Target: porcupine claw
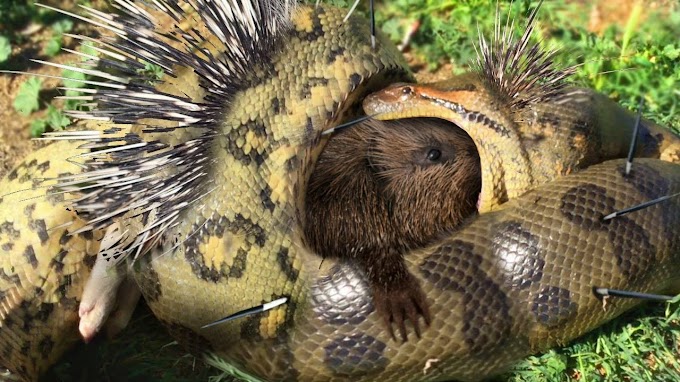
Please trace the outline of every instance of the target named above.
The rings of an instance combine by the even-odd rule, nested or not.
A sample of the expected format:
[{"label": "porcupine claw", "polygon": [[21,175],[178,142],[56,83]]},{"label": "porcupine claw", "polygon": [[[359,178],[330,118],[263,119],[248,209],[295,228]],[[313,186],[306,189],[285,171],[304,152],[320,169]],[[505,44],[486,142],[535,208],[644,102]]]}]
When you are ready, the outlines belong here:
[{"label": "porcupine claw", "polygon": [[403,343],[408,340],[405,323],[406,319],[410,320],[413,326],[417,337],[420,338],[421,334],[419,323],[419,316],[422,316],[427,326],[429,326],[431,321],[431,316],[426,299],[427,298],[415,279],[410,275],[409,280],[399,287],[375,288],[374,293],[374,302],[376,306],[376,310],[381,316],[386,327],[387,327],[392,338],[396,341],[395,333],[393,328],[393,324],[397,326]]}]

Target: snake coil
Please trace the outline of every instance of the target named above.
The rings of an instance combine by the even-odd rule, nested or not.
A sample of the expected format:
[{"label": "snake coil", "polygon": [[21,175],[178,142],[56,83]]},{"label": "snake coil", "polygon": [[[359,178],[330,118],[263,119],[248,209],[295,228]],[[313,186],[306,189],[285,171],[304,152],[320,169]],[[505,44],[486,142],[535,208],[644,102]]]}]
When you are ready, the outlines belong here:
[{"label": "snake coil", "polygon": [[[101,69],[72,68],[97,78],[85,82],[99,87],[82,90],[86,99],[99,105],[95,110],[71,114],[91,122],[84,128],[55,135],[58,141],[30,155],[0,183],[6,193],[0,200],[0,244],[8,254],[0,263],[0,363],[24,380],[34,380],[78,338],[79,306],[98,253],[117,262],[128,257],[134,279],[154,313],[177,340],[196,353],[213,352],[240,368],[267,380],[411,380],[423,378],[423,369],[430,360],[439,360],[424,378],[435,380],[475,380],[500,372],[521,357],[566,342],[631,308],[637,302],[616,300],[604,311],[592,292],[593,284],[658,293],[674,285],[680,253],[680,244],[673,230],[680,222],[680,202],[673,200],[603,224],[602,214],[680,191],[680,166],[655,159],[639,160],[630,176],[623,176],[624,161],[608,161],[536,187],[505,204],[503,210],[483,215],[435,245],[405,255],[409,271],[420,281],[431,308],[432,323],[419,340],[412,336],[405,344],[394,342],[374,310],[364,275],[350,264],[324,260],[303,245],[304,189],[327,139],[321,132],[361,114],[361,102],[369,93],[412,78],[398,50],[380,35],[375,50],[371,46],[367,23],[356,15],[343,22],[345,12],[329,6],[307,7],[288,0],[156,0],[153,7],[125,0],[113,1],[121,14],[111,15],[86,8],[88,21],[115,35],[94,40],[103,56],[96,59]],[[592,129],[580,131],[576,122],[559,131],[583,135],[601,128],[595,109],[551,103],[552,98],[533,97],[528,107],[543,127],[577,110]],[[264,313],[204,330],[199,329],[213,319],[286,296],[289,303]],[[481,77],[467,76],[475,80],[457,89],[482,94],[477,105],[502,105]],[[145,69],[145,62],[161,67],[166,76],[158,83]],[[482,160],[482,169],[497,174],[496,163]],[[465,118],[488,125],[481,114],[467,113]],[[74,157],[84,159],[80,166],[61,160]],[[32,184],[38,178],[53,179],[53,183]],[[167,33],[159,32],[166,20],[172,26]],[[625,117],[606,122],[615,125]]]}]

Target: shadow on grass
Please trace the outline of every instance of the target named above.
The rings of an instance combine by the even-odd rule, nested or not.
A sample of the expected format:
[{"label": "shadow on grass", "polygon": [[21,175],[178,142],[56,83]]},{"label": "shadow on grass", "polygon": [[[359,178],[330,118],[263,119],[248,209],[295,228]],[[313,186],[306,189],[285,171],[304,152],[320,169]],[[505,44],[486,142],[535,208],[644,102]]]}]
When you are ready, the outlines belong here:
[{"label": "shadow on grass", "polygon": [[66,382],[84,382],[89,381],[112,382],[125,381],[134,382],[141,381],[175,382],[208,381],[211,376],[219,375],[220,371],[208,366],[201,360],[190,355],[171,338],[163,326],[152,314],[146,304],[142,302],[138,306],[128,327],[112,340],[98,338],[89,344],[81,344],[64,356],[61,361],[44,376],[43,381]]}]

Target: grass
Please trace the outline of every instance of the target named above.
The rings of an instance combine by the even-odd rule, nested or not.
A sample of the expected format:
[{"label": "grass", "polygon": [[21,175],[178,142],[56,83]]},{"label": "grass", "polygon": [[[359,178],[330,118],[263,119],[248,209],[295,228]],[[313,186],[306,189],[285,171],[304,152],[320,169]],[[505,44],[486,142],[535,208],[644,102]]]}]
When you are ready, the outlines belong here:
[{"label": "grass", "polygon": [[542,355],[530,357],[517,364],[511,372],[506,374],[500,379],[514,382],[547,381],[680,381],[680,365],[677,360],[680,337],[678,318],[680,311],[677,306],[660,306],[648,307],[627,314],[587,335],[568,347],[552,350]]},{"label": "grass", "polygon": [[76,347],[65,356],[60,363],[51,369],[42,380],[57,382],[96,381],[107,382],[136,382],[155,381],[164,382],[207,381],[211,378],[211,382],[231,381],[221,376],[219,371],[211,368],[200,360],[189,354],[170,337],[160,322],[155,319],[146,305],[142,304],[137,309],[131,322],[125,330],[112,340],[98,338],[93,343]]},{"label": "grass", "polygon": [[[608,95],[626,107],[634,107],[642,95],[646,101],[645,116],[680,132],[680,115],[676,112],[680,104],[680,97],[676,85],[680,80],[680,43],[677,38],[680,34],[680,9],[676,3],[673,11],[658,17],[653,15],[641,21],[641,13],[646,10],[642,1],[635,6],[630,18],[624,21],[624,27],[611,26],[604,29],[603,33],[597,34],[587,31],[588,13],[583,5],[576,5],[574,1],[555,0],[545,2],[540,10],[537,36],[545,47],[557,47],[569,53],[557,56],[558,65],[580,65],[572,81],[575,85],[593,88]],[[379,14],[379,23],[394,42],[400,41],[407,28],[416,20],[421,21],[420,31],[412,41],[413,55],[426,64],[429,70],[435,70],[447,62],[453,66],[453,74],[468,70],[476,55],[474,47],[479,30],[492,33],[497,1],[481,0],[394,0],[381,7]],[[509,13],[521,20],[516,27],[518,31],[524,27],[523,20],[540,1],[517,0],[512,3],[505,1],[500,3],[503,15]]]},{"label": "grass", "polygon": [[[596,34],[586,29],[588,14],[580,2],[556,0],[544,3],[540,12],[537,36],[546,47],[561,47],[564,53],[557,57],[559,65],[580,65],[572,81],[579,86],[591,87],[606,94],[626,107],[634,108],[642,96],[645,100],[644,116],[680,132],[680,92],[677,88],[680,79],[680,7],[668,5],[663,16],[645,15],[646,8],[639,1],[630,16]],[[498,381],[629,381],[680,380],[679,350],[680,336],[679,324],[680,310],[677,305],[655,305],[634,311],[591,333],[569,346],[523,360]],[[225,380],[225,375],[207,367],[175,347],[146,310],[135,314],[135,321],[117,341],[76,349],[50,375],[49,379],[60,381],[86,380],[94,375],[103,380],[155,380],[162,381],[197,380]],[[382,3],[378,11],[378,24],[395,42],[399,42],[407,29],[417,20],[421,22],[420,30],[412,40],[410,55],[428,71],[447,70],[457,74],[468,69],[476,53],[473,46],[479,30],[492,31],[496,0],[390,0]],[[12,61],[12,46],[24,43],[26,37],[17,32],[31,23],[38,23],[51,30],[40,53],[49,57],[59,54],[63,33],[74,27],[62,18],[46,13],[28,1],[13,0],[0,3],[0,68]],[[38,104],[39,81],[27,78],[25,88],[13,102],[17,109],[29,114],[40,108],[52,108],[45,119],[36,119],[31,127],[35,136],[46,129],[59,129],[67,122],[52,104]],[[512,3],[501,0],[501,9],[523,20],[538,0],[516,0]],[[347,7],[352,1],[340,0],[330,2]],[[210,363],[228,370],[216,359]],[[77,81],[65,86],[77,86]]]}]

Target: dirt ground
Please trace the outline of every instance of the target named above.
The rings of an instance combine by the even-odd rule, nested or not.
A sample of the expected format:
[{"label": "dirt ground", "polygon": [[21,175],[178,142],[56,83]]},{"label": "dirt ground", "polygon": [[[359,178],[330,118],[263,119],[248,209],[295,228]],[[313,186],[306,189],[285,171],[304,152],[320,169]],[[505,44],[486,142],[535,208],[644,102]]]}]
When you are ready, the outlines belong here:
[{"label": "dirt ground", "polygon": [[[53,97],[60,94],[56,87],[61,85],[61,80],[53,78],[42,78],[43,83],[40,95],[40,110],[28,116],[24,116],[17,112],[12,105],[21,85],[28,77],[27,75],[13,74],[0,74],[0,178],[21,159],[30,152],[46,143],[30,140],[30,125],[32,120],[45,117],[47,106]],[[41,75],[60,76],[62,69],[31,62],[31,58],[65,64],[80,61],[76,55],[64,52],[52,58],[46,57],[42,52],[52,33],[50,29],[43,25],[33,23],[23,27],[19,32],[26,40],[21,44],[12,46],[12,53],[8,62],[4,63],[2,69],[12,71],[18,71]],[[44,4],[67,9],[73,8],[73,1],[56,1],[43,1]],[[81,23],[75,23],[71,33],[78,34],[88,34],[93,30]],[[73,49],[77,48],[77,41],[65,36],[63,47]]]}]

